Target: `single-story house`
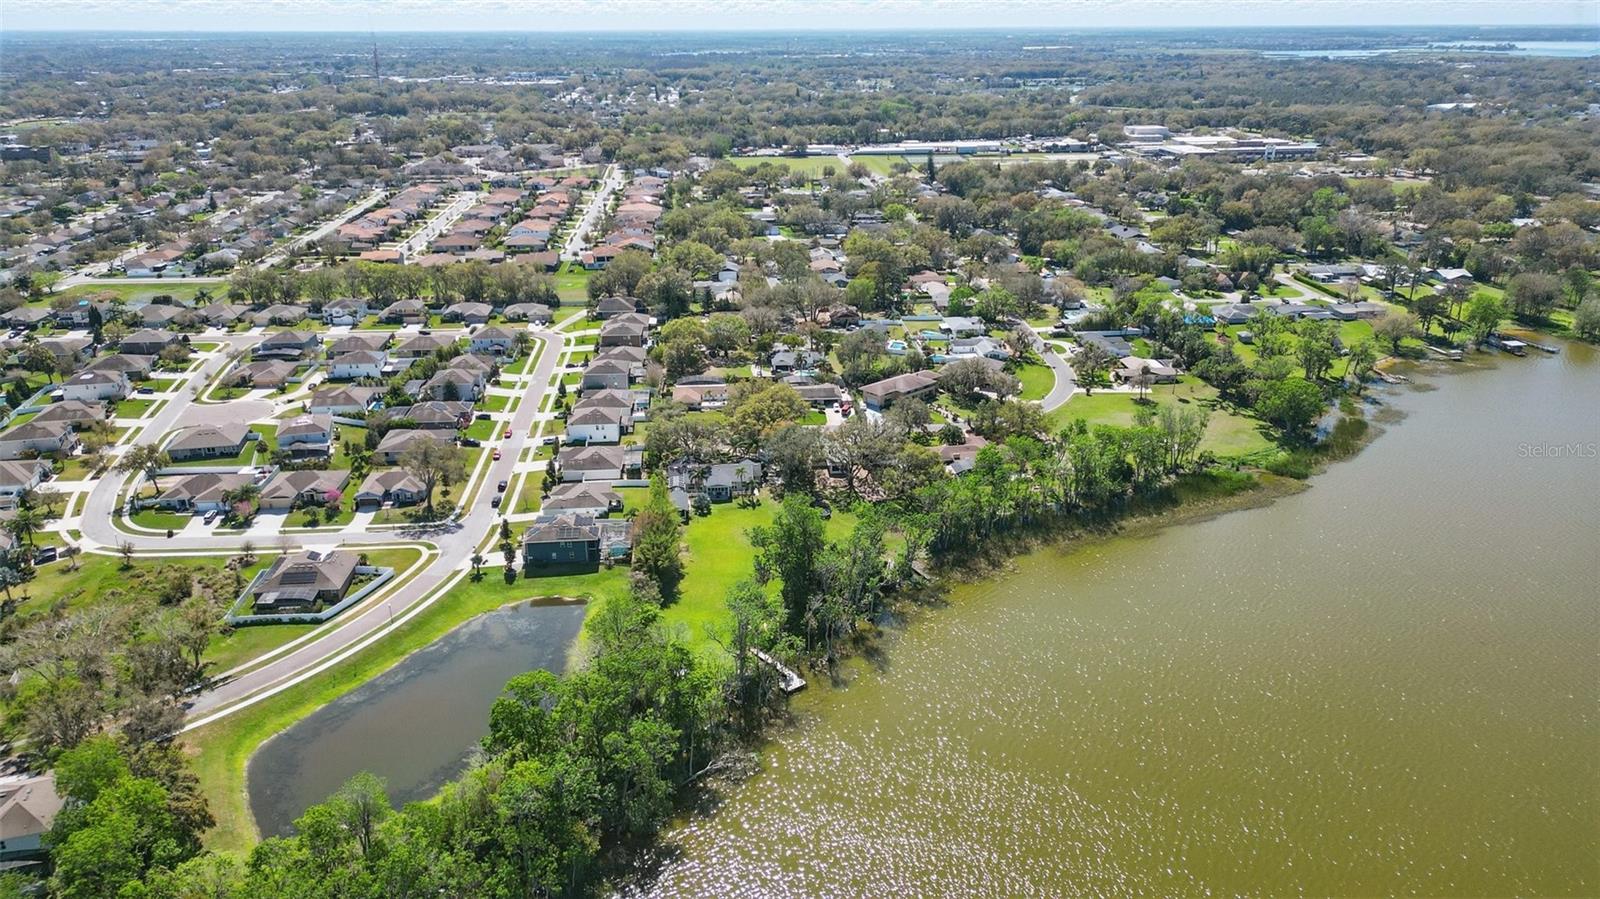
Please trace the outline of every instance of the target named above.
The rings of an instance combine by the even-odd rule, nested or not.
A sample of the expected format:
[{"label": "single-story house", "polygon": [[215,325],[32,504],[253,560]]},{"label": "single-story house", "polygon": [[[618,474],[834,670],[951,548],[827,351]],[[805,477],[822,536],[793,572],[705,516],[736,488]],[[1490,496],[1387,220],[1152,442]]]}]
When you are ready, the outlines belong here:
[{"label": "single-story house", "polygon": [[557,484],[541,505],[541,511],[547,513],[574,513],[602,519],[612,513],[619,513],[623,510],[624,502],[620,493],[608,486],[583,482]]},{"label": "single-story house", "polygon": [[614,297],[603,297],[597,300],[591,314],[593,318],[601,320],[608,320],[617,316],[638,313],[638,302],[632,298]]},{"label": "single-story house", "polygon": [[955,357],[981,357],[1003,361],[1011,358],[1012,354],[1004,342],[987,336],[959,338],[951,340],[946,351],[947,355]]},{"label": "single-story house", "polygon": [[358,417],[365,414],[372,403],[381,396],[383,391],[376,387],[358,386],[345,386],[323,387],[315,390],[306,404],[306,410],[312,414],[335,415],[350,417]]},{"label": "single-story house", "polygon": [[730,501],[736,497],[752,494],[759,486],[764,472],[760,462],[749,459],[737,462],[703,465],[686,461],[675,462],[667,468],[668,486],[687,492],[691,497],[698,493],[704,494],[709,501],[717,503]]},{"label": "single-story house", "polygon": [[887,410],[894,402],[908,397],[923,398],[930,397],[938,392],[938,378],[932,371],[918,371],[886,378],[866,385],[861,389],[866,408],[876,411]]},{"label": "single-story house", "polygon": [[327,502],[331,495],[341,493],[348,482],[350,472],[338,469],[322,470],[280,470],[269,479],[263,487],[260,496],[260,507],[265,510],[287,511],[299,505],[321,505]]},{"label": "single-story house", "polygon": [[322,340],[315,332],[288,330],[269,335],[254,347],[253,354],[256,358],[272,358],[297,360],[315,353]]},{"label": "single-story house", "polygon": [[152,329],[144,329],[128,335],[119,342],[121,352],[135,355],[156,356],[164,349],[180,342],[179,336],[169,331]]},{"label": "single-story house", "polygon": [[392,421],[409,421],[417,428],[433,430],[448,430],[463,429],[470,426],[473,416],[473,404],[463,401],[445,401],[429,400],[406,406],[390,407],[384,411],[385,417]]},{"label": "single-story house", "polygon": [[441,315],[443,321],[459,322],[478,325],[487,323],[492,315],[492,308],[489,304],[478,302],[461,302],[449,306],[444,309]]},{"label": "single-story house", "polygon": [[938,328],[942,333],[955,337],[968,337],[986,334],[988,329],[982,318],[954,316],[942,318]]},{"label": "single-story house", "polygon": [[228,506],[227,496],[245,485],[253,482],[254,475],[244,472],[201,472],[193,474],[167,478],[163,480],[164,489],[150,505],[170,511],[204,513],[213,511],[224,512]]},{"label": "single-story house", "polygon": [[200,459],[236,457],[243,452],[246,442],[254,440],[259,436],[246,425],[239,422],[219,425],[197,425],[178,430],[164,448],[168,455],[174,461],[188,461]]},{"label": "single-story house", "polygon": [[552,311],[548,305],[535,303],[520,303],[507,306],[502,312],[503,317],[508,321],[524,321],[536,324],[548,324],[553,320]]},{"label": "single-story house", "polygon": [[253,587],[254,608],[258,612],[272,612],[313,609],[320,605],[336,603],[345,596],[354,578],[359,556],[353,552],[302,550],[277,557]]},{"label": "single-story house", "polygon": [[393,469],[373,472],[367,475],[354,496],[355,508],[359,511],[375,510],[385,505],[410,506],[424,502],[426,488],[422,481],[408,472]]},{"label": "single-story house", "polygon": [[386,432],[375,449],[373,454],[375,459],[384,464],[397,464],[401,456],[415,443],[421,440],[441,441],[447,439],[440,436],[435,432],[421,429],[393,428]]},{"label": "single-story house", "polygon": [[380,313],[380,320],[385,323],[400,324],[413,324],[427,321],[428,315],[427,305],[421,300],[411,299],[397,301],[388,306]]},{"label": "single-story house", "polygon": [[30,420],[37,423],[65,422],[71,425],[74,430],[85,430],[95,422],[104,421],[106,417],[106,407],[103,403],[68,400],[50,404]]},{"label": "single-story house", "polygon": [[295,373],[296,365],[293,361],[283,360],[262,360],[239,365],[229,375],[229,383],[236,386],[244,386],[260,389],[275,389],[284,386]]},{"label": "single-story house", "polygon": [[124,353],[117,353],[95,359],[86,366],[86,370],[95,371],[118,371],[126,375],[130,381],[143,379],[148,377],[154,365],[154,357],[146,355],[132,355]]},{"label": "single-story house", "polygon": [[1179,373],[1177,369],[1166,363],[1157,360],[1129,355],[1122,358],[1111,374],[1114,381],[1125,383],[1132,383],[1143,373],[1147,374],[1150,383],[1175,383],[1178,379]]}]

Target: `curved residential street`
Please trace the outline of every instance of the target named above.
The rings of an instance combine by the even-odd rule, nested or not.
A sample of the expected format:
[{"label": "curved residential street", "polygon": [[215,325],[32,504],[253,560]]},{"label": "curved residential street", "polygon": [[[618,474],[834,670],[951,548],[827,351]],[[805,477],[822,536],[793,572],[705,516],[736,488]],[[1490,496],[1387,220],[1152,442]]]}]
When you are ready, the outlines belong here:
[{"label": "curved residential street", "polygon": [[[316,636],[236,675],[229,676],[193,698],[189,706],[190,728],[203,724],[318,672],[407,612],[469,566],[467,561],[497,527],[501,512],[490,505],[497,481],[514,479],[520,457],[534,439],[532,432],[563,355],[565,334],[551,330],[530,330],[530,334],[542,347],[533,372],[510,376],[523,395],[505,423],[512,436],[485,441],[485,454],[464,489],[472,504],[462,516],[437,524],[400,528],[366,528],[353,525],[340,531],[306,532],[263,535],[234,534],[166,536],[132,533],[114,525],[118,499],[130,476],[112,469],[93,483],[81,515],[63,524],[77,526],[83,532],[82,550],[104,552],[128,542],[140,553],[157,554],[235,553],[248,539],[263,551],[278,546],[361,546],[411,544],[427,549],[420,568],[407,571],[400,585],[358,605],[316,632]],[[119,453],[136,444],[157,442],[174,429],[196,424],[246,423],[271,417],[281,404],[265,399],[235,399],[223,404],[191,402],[227,365],[230,350],[246,348],[261,339],[262,334],[200,335],[200,340],[225,344],[209,353],[176,391],[154,397],[168,399],[153,417],[142,420],[138,439],[117,449]],[[500,449],[502,458],[493,461],[489,449]]]}]

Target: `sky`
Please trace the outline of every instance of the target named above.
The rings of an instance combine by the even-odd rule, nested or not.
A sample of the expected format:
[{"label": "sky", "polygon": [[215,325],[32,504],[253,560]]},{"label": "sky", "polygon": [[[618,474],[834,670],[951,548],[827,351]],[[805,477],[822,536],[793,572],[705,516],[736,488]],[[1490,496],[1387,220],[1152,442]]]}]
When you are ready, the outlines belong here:
[{"label": "sky", "polygon": [[918,29],[1132,27],[1483,25],[1586,25],[1600,29],[1600,0],[0,0],[0,30],[265,31],[712,31],[812,29],[834,31]]}]

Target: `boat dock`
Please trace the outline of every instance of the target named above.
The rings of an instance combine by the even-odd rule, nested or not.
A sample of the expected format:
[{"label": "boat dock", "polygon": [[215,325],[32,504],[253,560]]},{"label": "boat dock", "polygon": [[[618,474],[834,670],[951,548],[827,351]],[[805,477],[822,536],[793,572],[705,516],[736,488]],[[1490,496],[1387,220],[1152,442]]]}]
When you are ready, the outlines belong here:
[{"label": "boat dock", "polygon": [[1485,344],[1516,356],[1525,356],[1528,344],[1521,340],[1505,337],[1498,334],[1491,334],[1485,340]]},{"label": "boat dock", "polygon": [[782,679],[781,689],[787,694],[793,694],[805,689],[807,683],[800,675],[761,649],[752,647],[750,652],[758,660],[778,672]]},{"label": "boat dock", "polygon": [[1426,348],[1433,353],[1441,357],[1450,361],[1462,361],[1463,357],[1463,351],[1457,348],[1446,349],[1438,347],[1431,344],[1425,344]]}]

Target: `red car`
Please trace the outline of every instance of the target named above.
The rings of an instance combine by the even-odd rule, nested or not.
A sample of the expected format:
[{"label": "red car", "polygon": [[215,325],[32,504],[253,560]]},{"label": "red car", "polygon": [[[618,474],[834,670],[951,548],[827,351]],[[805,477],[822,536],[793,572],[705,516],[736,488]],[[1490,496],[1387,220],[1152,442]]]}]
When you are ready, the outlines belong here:
[{"label": "red car", "polygon": [[492,451],[492,459],[496,461],[500,460],[502,456],[500,449],[497,448]]},{"label": "red car", "polygon": [[508,426],[503,433],[503,439],[510,439],[512,436],[512,429]]}]

